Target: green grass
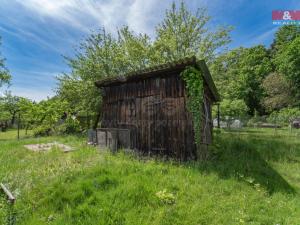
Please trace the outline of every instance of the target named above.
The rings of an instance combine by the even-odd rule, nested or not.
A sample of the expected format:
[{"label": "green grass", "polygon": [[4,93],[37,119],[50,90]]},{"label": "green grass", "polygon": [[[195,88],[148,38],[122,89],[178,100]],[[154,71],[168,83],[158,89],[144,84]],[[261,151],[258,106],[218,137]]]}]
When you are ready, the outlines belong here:
[{"label": "green grass", "polygon": [[[6,132],[1,132],[0,130],[0,141],[10,140],[17,139],[18,136],[17,131],[18,130],[9,130]],[[32,136],[32,132],[33,131],[29,130],[26,135],[26,131],[24,130],[20,130],[19,135],[20,139],[28,138],[28,137]]]},{"label": "green grass", "polygon": [[[143,159],[121,153],[114,155],[102,150],[85,145],[85,138],[73,136],[38,138],[27,138],[17,141],[13,130],[8,133],[0,133],[0,180],[7,184],[17,197],[15,208],[17,219],[17,224],[26,224],[30,225],[41,224],[101,224],[105,225],[114,224],[149,224],[153,225],[172,224],[185,225],[196,224],[300,224],[300,140],[297,132],[291,133],[287,130],[255,129],[247,129],[239,132],[223,131],[216,135],[211,151],[213,152],[212,159],[206,162],[194,162],[180,163],[172,161],[165,162],[153,159]],[[56,149],[49,152],[38,153],[26,150],[22,145],[34,143],[45,143],[55,140],[73,146],[78,150],[70,153],[63,153]],[[3,201],[0,205],[0,216],[6,214]]]}]

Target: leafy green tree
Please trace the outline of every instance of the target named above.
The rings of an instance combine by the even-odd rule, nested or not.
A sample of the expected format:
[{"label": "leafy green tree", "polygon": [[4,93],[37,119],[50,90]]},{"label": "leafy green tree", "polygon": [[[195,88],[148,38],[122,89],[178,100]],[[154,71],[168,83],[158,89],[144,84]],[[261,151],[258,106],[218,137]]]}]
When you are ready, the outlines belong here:
[{"label": "leafy green tree", "polygon": [[265,112],[261,101],[264,95],[264,91],[261,85],[263,80],[272,70],[272,65],[268,51],[264,46],[259,45],[251,48],[239,48],[228,52],[218,57],[214,62],[211,68],[214,79],[223,98],[228,99],[239,99],[244,101],[248,108],[248,115],[254,115],[255,110],[262,114]]},{"label": "leafy green tree", "polygon": [[6,109],[6,107],[4,103],[0,100],[0,122],[6,122],[10,120],[11,118],[9,113]]},{"label": "leafy green tree", "polygon": [[145,34],[134,34],[134,32],[130,31],[128,27],[126,26],[118,31],[118,45],[120,50],[119,55],[120,53],[120,60],[116,63],[122,65],[123,68],[119,68],[118,71],[120,73],[127,73],[136,70],[143,69],[149,66],[156,64],[161,61],[160,58],[155,51],[152,44],[151,40],[149,36]]},{"label": "leafy green tree", "polygon": [[220,106],[220,110],[222,114],[222,115],[232,117],[242,117],[246,115],[248,109],[247,106],[243,100],[236,99],[232,100],[225,99],[221,102]]},{"label": "leafy green tree", "polygon": [[200,8],[194,13],[188,10],[184,2],[181,2],[180,8],[177,8],[175,3],[172,4],[171,9],[167,10],[163,21],[157,26],[156,31],[157,37],[154,43],[155,47],[158,51],[157,53],[160,54],[160,58],[165,61],[171,61],[188,56],[195,55],[199,58],[204,59],[209,63],[214,58],[218,50],[230,42],[229,32],[231,31],[232,27],[220,27],[214,31],[210,31],[208,25],[210,18],[207,14],[206,9]]},{"label": "leafy green tree", "polygon": [[9,113],[10,117],[10,124],[13,125],[15,124],[18,111],[19,111],[18,102],[20,101],[21,97],[12,95],[11,92],[6,92],[4,96],[0,98],[1,103],[3,106],[3,110]]},{"label": "leafy green tree", "polygon": [[103,29],[99,33],[93,34],[89,37],[80,45],[75,58],[66,58],[69,65],[72,70],[70,74],[64,74],[58,77],[59,85],[57,90],[59,95],[68,102],[70,107],[75,111],[94,112],[99,109],[101,101],[100,94],[94,84],[95,81],[108,77],[117,72],[114,67],[114,62],[118,57],[118,47],[115,39]]},{"label": "leafy green tree", "polygon": [[[230,127],[230,124],[236,119],[242,120],[246,118],[247,116],[248,108],[244,101],[240,99],[224,99],[220,102],[219,109],[220,117],[221,121],[225,121],[227,123],[227,127]],[[216,105],[211,109],[213,109],[212,112],[213,117],[215,118],[217,117],[218,109]]]},{"label": "leafy green tree", "polygon": [[[0,54],[0,87],[4,84],[8,84],[11,79],[11,75],[10,75],[8,70],[5,66],[5,58],[1,57],[1,52]],[[0,38],[0,47],[1,45],[1,36]]]},{"label": "leafy green tree", "polygon": [[262,115],[264,112],[263,106],[261,104],[261,100],[263,96],[264,91],[261,85],[263,80],[272,70],[272,64],[267,49],[263,46],[259,45],[248,49],[247,48],[240,61],[240,69],[239,73],[242,78],[242,86],[241,95],[249,109],[249,114],[253,115],[256,109]]},{"label": "leafy green tree", "polygon": [[59,83],[57,91],[60,96],[69,103],[70,108],[74,109],[74,112],[85,112],[95,116],[94,128],[97,125],[100,113],[101,97],[99,90],[95,87],[94,82],[98,80],[127,73],[127,72],[143,68],[149,64],[150,56],[153,55],[150,49],[150,38],[146,35],[136,35],[126,27],[124,27],[118,31],[118,38],[115,38],[103,29],[87,38],[85,42],[80,45],[75,58],[71,59],[67,58],[68,63],[72,70],[70,74],[64,74],[58,77]]},{"label": "leafy green tree", "polygon": [[293,104],[294,100],[291,91],[289,83],[286,80],[281,74],[277,73],[271,73],[263,80],[262,87],[264,88],[266,96],[262,99],[263,103],[262,103],[269,113],[275,110],[279,110],[292,104]]},{"label": "leafy green tree", "polygon": [[244,101],[240,99],[231,99],[233,100],[228,99],[224,99],[220,104],[220,110],[221,118],[226,121],[227,121],[228,125],[229,125],[231,121],[238,118],[239,119],[243,118],[246,116],[248,109],[248,108]]},{"label": "leafy green tree", "polygon": [[36,106],[35,104],[33,110],[31,111],[32,115],[33,126],[35,135],[48,135],[52,133],[55,133],[59,125],[63,123],[63,120],[66,114],[68,114],[68,106],[67,102],[57,97],[53,97],[53,98],[41,101]]},{"label": "leafy green tree", "polygon": [[95,118],[93,127],[97,126],[100,114],[101,96],[99,90],[95,87],[94,82],[109,77],[121,75],[153,65],[191,55],[196,55],[200,58],[205,58],[209,61],[218,52],[216,51],[229,42],[229,28],[221,28],[214,32],[208,31],[207,25],[209,18],[206,14],[205,10],[201,9],[195,14],[187,10],[185,5],[182,3],[179,9],[173,4],[171,9],[167,10],[165,18],[158,26],[156,30],[157,37],[153,42],[147,34],[137,34],[133,32],[126,26],[118,30],[116,37],[102,29],[98,32],[91,35],[82,43],[76,51],[76,56],[73,58],[66,58],[67,62],[71,69],[70,73],[62,75],[58,77],[59,84],[57,90],[58,95],[63,99],[67,101],[70,107],[76,112],[85,113]]},{"label": "leafy green tree", "polygon": [[222,54],[217,57],[214,61],[210,68],[214,81],[215,82],[219,92],[223,99],[242,99],[241,93],[242,85],[242,78],[239,73],[240,69],[239,63],[241,58],[244,53],[245,49],[243,48],[237,48]]},{"label": "leafy green tree", "polygon": [[24,98],[20,98],[20,99],[18,102],[18,107],[20,114],[20,119],[22,127],[24,127],[26,131],[26,135],[27,133],[28,129],[32,129],[36,124],[35,117],[37,108],[37,104],[34,102],[28,99]]},{"label": "leafy green tree", "polygon": [[273,55],[278,53],[279,52],[284,49],[285,46],[291,42],[296,38],[300,36],[300,27],[296,25],[287,25],[279,28],[277,32],[275,33],[275,37],[273,42],[271,45],[271,51]]},{"label": "leafy green tree", "polygon": [[[279,52],[275,57],[274,61],[277,69],[280,73],[284,75],[289,83],[293,94],[294,94],[296,99],[300,98],[300,69],[299,71],[300,65],[300,36],[299,36],[289,43],[284,46],[286,47]],[[296,104],[300,104],[300,103],[299,99]]]},{"label": "leafy green tree", "polygon": [[27,130],[29,128],[29,124],[33,123],[32,118],[32,117],[34,110],[33,105],[34,107],[34,103],[28,99],[21,97],[12,95],[11,92],[6,92],[4,96],[0,98],[0,122],[5,122],[8,124],[7,122],[9,121],[9,125],[13,126],[16,122],[18,115],[20,115],[21,124],[25,126]]}]

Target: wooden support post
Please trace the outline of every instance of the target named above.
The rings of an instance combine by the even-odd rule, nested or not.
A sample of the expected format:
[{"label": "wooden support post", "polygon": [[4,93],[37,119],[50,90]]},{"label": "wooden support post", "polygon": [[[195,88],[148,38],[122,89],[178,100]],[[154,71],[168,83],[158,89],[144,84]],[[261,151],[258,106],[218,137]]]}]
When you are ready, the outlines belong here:
[{"label": "wooden support post", "polygon": [[89,115],[87,110],[86,115],[86,130],[89,130],[89,117],[88,119]]},{"label": "wooden support post", "polygon": [[18,114],[18,123],[17,127],[18,131],[17,135],[18,141],[20,138],[20,111]]},{"label": "wooden support post", "polygon": [[220,128],[220,104],[218,104],[217,107],[217,127]]},{"label": "wooden support post", "polygon": [[10,191],[6,188],[4,184],[0,183],[1,188],[6,195],[10,203],[13,204],[15,203],[15,198]]}]

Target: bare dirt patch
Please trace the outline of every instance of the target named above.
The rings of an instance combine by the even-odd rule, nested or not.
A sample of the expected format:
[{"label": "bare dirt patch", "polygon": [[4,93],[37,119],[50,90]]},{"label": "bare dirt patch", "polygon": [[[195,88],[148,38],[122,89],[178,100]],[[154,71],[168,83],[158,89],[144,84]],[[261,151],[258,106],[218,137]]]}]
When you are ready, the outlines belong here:
[{"label": "bare dirt patch", "polygon": [[24,145],[25,148],[32,151],[37,152],[42,152],[49,151],[54,148],[57,148],[64,152],[67,152],[74,151],[74,148],[71,147],[67,145],[62,144],[55,142],[51,142],[51,143],[33,144],[28,145]]}]

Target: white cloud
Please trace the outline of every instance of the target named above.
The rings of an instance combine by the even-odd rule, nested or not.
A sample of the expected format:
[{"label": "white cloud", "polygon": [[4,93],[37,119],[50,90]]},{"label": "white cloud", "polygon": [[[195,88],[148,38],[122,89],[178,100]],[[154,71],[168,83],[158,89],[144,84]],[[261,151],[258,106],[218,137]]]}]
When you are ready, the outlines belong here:
[{"label": "white cloud", "polygon": [[254,41],[255,42],[259,44],[261,44],[265,41],[269,39],[271,38],[269,37],[273,37],[275,33],[278,28],[279,27],[275,26],[271,29],[266,31],[255,38]]},{"label": "white cloud", "polygon": [[[52,81],[50,82],[55,81],[55,77],[60,74],[62,73],[60,72],[49,72],[43,71],[25,70],[15,70],[12,72],[17,73],[22,76],[22,82],[30,82],[30,84],[33,80],[35,84],[38,81]],[[18,81],[13,76],[13,82]]]},{"label": "white cloud", "polygon": [[[161,15],[157,15],[157,14],[162,13],[164,13],[165,8],[172,2],[170,1],[162,1],[158,0],[144,1],[139,1],[137,0],[133,2],[133,4],[128,8],[128,12],[126,16],[126,22],[129,27],[137,32],[150,34],[154,31],[154,27],[153,26],[157,24],[161,19]],[[158,10],[161,9],[163,10]]]},{"label": "white cloud", "polygon": [[12,91],[12,94],[17,96],[21,96],[38,102],[42,100],[48,99],[46,98],[48,97],[52,97],[55,95],[53,91],[50,89],[44,89],[46,88],[40,89],[35,89],[19,87],[12,87],[8,90]]},{"label": "white cloud", "polygon": [[114,28],[124,25],[129,25],[134,30],[138,32],[146,32],[153,31],[153,27],[148,26],[150,20],[157,19],[153,14],[160,13],[156,10],[164,11],[164,7],[161,5],[165,6],[171,2],[170,0],[163,2],[156,0],[150,0],[146,1],[140,0],[121,0],[101,1],[87,0],[89,1],[77,0],[18,0],[16,1],[26,9],[31,11],[38,15],[41,20],[45,20],[46,18],[50,18],[72,26],[84,32],[88,33],[92,29],[98,28],[104,25],[111,33],[116,29]]},{"label": "white cloud", "polygon": [[274,27],[270,29],[269,25],[268,27],[264,27],[262,30],[262,33],[258,34],[253,34],[248,36],[247,38],[249,41],[244,42],[243,45],[247,47],[252,47],[250,46],[258,45],[263,44],[261,45],[267,44],[266,42],[271,40],[275,33],[278,28],[278,26],[274,26]]},{"label": "white cloud", "polygon": [[24,40],[25,39],[40,45],[48,50],[50,50],[61,54],[62,52],[62,50],[57,48],[58,47],[48,42],[43,39],[37,34],[34,32],[25,30],[21,28],[15,27],[14,30],[10,30],[6,28],[0,26],[0,31],[5,32],[16,37]]},{"label": "white cloud", "polygon": [[39,15],[41,19],[43,19],[47,17],[55,19],[65,23],[69,23],[69,24],[77,27],[83,30],[86,30],[81,21],[76,16],[79,12],[84,10],[83,4],[82,3],[75,0],[26,0],[28,1],[21,0],[17,0],[17,2],[25,8],[26,8]]},{"label": "white cloud", "polygon": [[34,70],[14,70],[13,73],[19,75],[13,77],[11,84],[8,88],[12,93],[14,95],[25,97],[37,101],[39,101],[55,95],[54,91],[55,77],[61,73],[57,72],[40,71]]},{"label": "white cloud", "polygon": [[[14,77],[13,84],[11,88],[14,94],[24,96],[36,100],[40,100],[53,95],[52,89],[55,83],[52,73],[41,73],[37,70],[46,71],[48,68],[40,68],[39,61],[40,61],[38,53],[43,53],[50,59],[43,63],[50,63],[56,53],[57,57],[61,54],[67,55],[72,51],[70,46],[80,42],[81,35],[88,35],[91,30],[104,26],[108,31],[113,33],[123,25],[127,25],[137,33],[146,33],[150,35],[154,34],[154,26],[161,20],[166,9],[169,7],[173,0],[166,0],[162,1],[156,0],[17,0],[13,1],[9,0],[0,0],[0,19],[3,25],[2,28],[0,23],[0,30],[13,35],[24,42],[30,42],[29,46],[34,50],[38,44],[38,50],[42,45],[43,51],[32,51],[23,56],[18,55],[21,60],[15,60],[18,58],[12,55],[9,60],[13,60],[14,63],[27,64],[30,69],[36,71],[18,71],[12,67],[11,71]],[[185,0],[193,11],[202,4],[212,7],[221,0],[202,0],[199,4],[199,0]],[[181,0],[175,0],[177,3]],[[43,61],[47,57],[43,57]]]}]

